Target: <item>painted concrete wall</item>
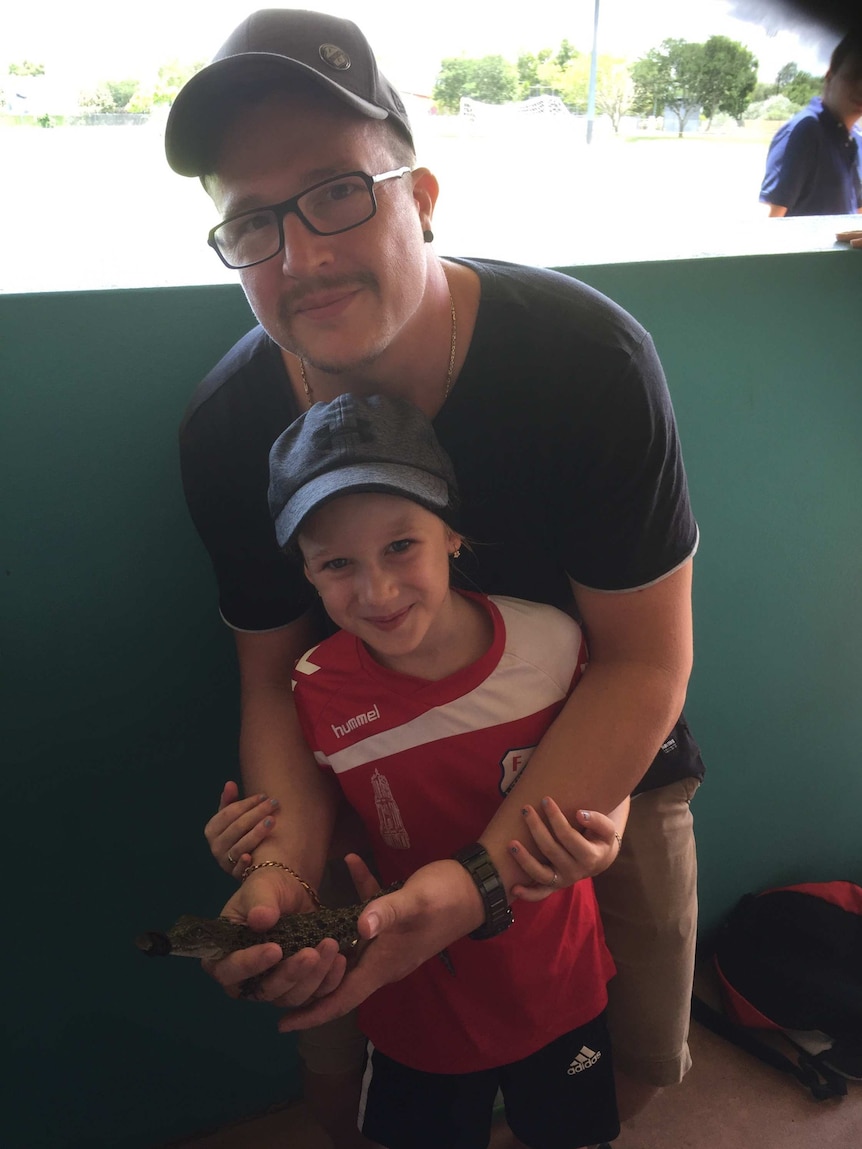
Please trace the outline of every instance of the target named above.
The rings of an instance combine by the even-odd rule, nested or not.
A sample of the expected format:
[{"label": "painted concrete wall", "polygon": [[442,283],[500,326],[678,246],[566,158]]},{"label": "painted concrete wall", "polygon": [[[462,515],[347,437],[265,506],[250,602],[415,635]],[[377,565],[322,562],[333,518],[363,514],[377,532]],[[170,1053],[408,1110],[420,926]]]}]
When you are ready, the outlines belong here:
[{"label": "painted concrete wall", "polygon": [[[236,691],[231,642],[217,615],[214,583],[182,502],[175,448],[176,425],[195,381],[252,322],[238,288],[207,287],[0,297],[0,480],[2,484],[2,752],[5,763],[6,944],[8,1144],[34,1149],[146,1149],[298,1094],[292,1039],[278,1037],[268,1011],[230,1002],[192,963],[148,963],[131,944],[139,930],[166,925],[182,911],[217,912],[231,885],[211,864],[201,831],[226,777],[235,777]],[[709,928],[743,891],[793,879],[862,878],[860,839],[862,715],[857,696],[862,675],[862,379],[858,347],[862,254],[835,252],[572,268],[628,308],[653,332],[674,396],[702,541],[696,565],[696,664],[687,711],[708,765],[708,780],[696,800],[704,929]]]}]

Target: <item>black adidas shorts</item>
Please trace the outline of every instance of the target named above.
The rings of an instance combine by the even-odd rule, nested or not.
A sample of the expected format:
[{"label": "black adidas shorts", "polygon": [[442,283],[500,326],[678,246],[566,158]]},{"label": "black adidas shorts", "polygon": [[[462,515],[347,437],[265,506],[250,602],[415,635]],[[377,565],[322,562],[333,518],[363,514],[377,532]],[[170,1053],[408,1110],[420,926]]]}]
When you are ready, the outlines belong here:
[{"label": "black adidas shorts", "polygon": [[610,1044],[604,1013],[589,1023],[565,1035],[525,1059],[489,1070],[463,1074],[435,1074],[413,1070],[387,1057],[369,1043],[358,1121],[359,1128],[366,1137],[390,1149],[486,1149],[490,1137],[493,1109],[498,1088],[503,1096],[507,1121],[513,1133],[531,1149],[576,1149],[615,1139],[619,1132]]}]

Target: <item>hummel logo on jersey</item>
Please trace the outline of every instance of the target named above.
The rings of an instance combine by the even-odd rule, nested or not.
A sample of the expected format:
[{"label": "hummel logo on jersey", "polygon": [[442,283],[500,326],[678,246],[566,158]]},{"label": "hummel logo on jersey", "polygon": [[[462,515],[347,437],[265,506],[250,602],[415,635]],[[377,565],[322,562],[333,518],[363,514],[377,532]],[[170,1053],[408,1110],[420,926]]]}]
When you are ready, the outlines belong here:
[{"label": "hummel logo on jersey", "polygon": [[568,1075],[574,1075],[580,1073],[596,1064],[602,1055],[600,1051],[594,1051],[585,1045],[574,1060],[570,1064],[567,1071]]},{"label": "hummel logo on jersey", "polygon": [[339,738],[345,736],[354,730],[369,723],[379,719],[380,715],[379,707],[375,704],[371,710],[349,718],[345,724],[331,724],[331,728],[334,735]]}]

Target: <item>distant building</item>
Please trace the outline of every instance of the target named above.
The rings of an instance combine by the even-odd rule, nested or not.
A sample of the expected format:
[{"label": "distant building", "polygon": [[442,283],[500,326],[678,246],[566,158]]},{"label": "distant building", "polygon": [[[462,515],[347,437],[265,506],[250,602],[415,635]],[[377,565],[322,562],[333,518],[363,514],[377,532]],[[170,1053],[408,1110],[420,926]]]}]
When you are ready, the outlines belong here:
[{"label": "distant building", "polygon": [[[662,132],[679,134],[680,129],[679,125],[680,120],[676,111],[666,106],[664,110]],[[697,134],[700,129],[701,106],[697,105],[689,110],[685,121],[684,134]]]}]

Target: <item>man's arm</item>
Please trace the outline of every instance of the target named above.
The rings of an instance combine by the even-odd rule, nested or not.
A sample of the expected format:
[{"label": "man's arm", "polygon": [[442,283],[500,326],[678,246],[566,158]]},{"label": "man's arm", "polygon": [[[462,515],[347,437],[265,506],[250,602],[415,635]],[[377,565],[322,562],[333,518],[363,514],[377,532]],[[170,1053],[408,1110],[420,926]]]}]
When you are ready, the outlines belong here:
[{"label": "man's arm", "polygon": [[821,144],[817,122],[812,118],[801,119],[783,138],[776,135],[767,157],[767,168],[760,191],[760,201],[769,205],[769,217],[780,218],[798,203],[812,175],[820,163]]},{"label": "man's arm", "polygon": [[[317,765],[303,737],[292,698],[291,673],[294,663],[317,639],[308,614],[284,627],[268,632],[235,632],[241,683],[240,755],[245,792],[262,792],[279,800],[279,811],[272,832],[254,852],[253,861],[278,861],[289,867],[315,889],[319,884],[331,839],[339,797],[337,786]],[[279,948],[271,944],[247,948],[208,966],[214,977],[231,993],[247,978],[271,971],[261,990],[268,1000],[284,1005],[299,1004],[315,993],[324,992],[340,979],[345,965],[334,940],[282,962]],[[226,904],[223,913],[261,930],[269,928],[284,914],[313,909],[304,887],[286,870],[269,866],[251,874]]]},{"label": "man's arm", "polygon": [[519,870],[508,854],[508,843],[523,832],[522,806],[537,805],[546,794],[553,797],[570,819],[578,808],[595,809],[607,813],[635,789],[682,711],[692,664],[691,560],[662,580],[641,590],[619,593],[600,592],[572,583],[591,655],[589,666],[564,707],[535,750],[510,800],[503,802],[481,838],[509,889],[518,880]]},{"label": "man's arm", "polygon": [[334,820],[335,790],[317,765],[302,735],[292,697],[291,674],[295,661],[318,640],[309,614],[278,630],[254,633],[234,632],[240,672],[241,706],[240,759],[245,793],[260,792],[279,799],[280,811],[272,833],[255,853],[254,861],[274,859],[288,864],[316,889],[325,863]]}]

